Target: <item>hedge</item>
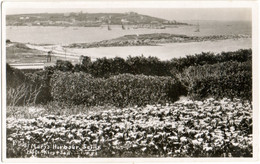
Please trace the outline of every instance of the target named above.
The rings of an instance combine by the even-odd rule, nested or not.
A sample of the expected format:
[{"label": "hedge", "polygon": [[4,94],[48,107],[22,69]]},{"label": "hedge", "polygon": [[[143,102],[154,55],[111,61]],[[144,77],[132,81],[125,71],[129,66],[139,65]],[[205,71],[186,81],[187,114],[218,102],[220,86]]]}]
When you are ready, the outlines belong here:
[{"label": "hedge", "polygon": [[119,57],[111,58],[99,58],[95,61],[91,61],[91,58],[87,56],[81,56],[81,64],[72,65],[71,62],[58,60],[53,68],[55,70],[66,72],[83,72],[88,73],[95,77],[106,78],[110,77],[110,76],[128,73],[136,75],[140,75],[141,74],[151,76],[170,76],[174,77],[185,69],[191,66],[200,66],[208,64],[213,64],[231,61],[244,62],[252,60],[252,49],[241,49],[241,50],[230,52],[224,52],[216,54],[208,52],[203,52],[199,54],[191,55],[179,58],[174,58],[170,60],[166,61],[162,61],[156,57],[144,57],[143,55],[139,56],[132,57],[130,56],[125,59]]},{"label": "hedge", "polygon": [[[198,98],[203,98],[211,96],[217,97],[236,97],[246,99],[252,99],[252,49],[246,50],[240,50],[232,52],[223,52],[218,54],[208,53],[202,53],[180,58],[176,58],[169,61],[161,61],[155,57],[147,57],[141,56],[124,58],[116,57],[111,59],[103,58],[93,61],[88,57],[83,57],[82,63],[74,66],[68,61],[57,61],[56,66],[46,68],[44,71],[38,71],[25,74],[19,70],[12,68],[7,64],[7,89],[11,88],[15,88],[23,84],[34,87],[42,87],[36,103],[45,103],[51,100],[56,99],[60,101],[66,101],[78,104],[100,105],[105,104],[112,104],[117,106],[138,105],[143,105],[149,103],[173,101],[181,94],[185,94],[186,89],[191,97]],[[158,92],[153,89],[154,83],[159,83],[159,87],[164,89]],[[163,78],[175,81],[168,87],[168,81]],[[78,88],[78,94],[73,92],[74,88]],[[144,92],[144,97],[137,95]],[[161,87],[163,84],[167,84],[166,88]],[[148,86],[147,92],[142,89]],[[66,87],[64,92],[59,88]],[[180,78],[176,81],[175,79],[176,75]],[[111,88],[116,88],[119,90],[115,91]],[[83,87],[86,91],[80,91]],[[138,82],[131,82],[132,79]],[[50,79],[52,79],[52,83],[50,85]],[[131,95],[136,93],[136,97]],[[18,104],[22,105],[22,100]],[[56,89],[60,92],[55,93]],[[54,82],[58,79],[60,82]],[[180,80],[183,83],[176,82]],[[11,96],[7,102],[12,99]],[[121,88],[127,87],[126,90]],[[112,96],[114,97],[107,97],[107,95]],[[58,71],[53,75],[54,71]],[[70,83],[73,83],[73,88]],[[64,74],[61,72],[68,72]]]},{"label": "hedge", "polygon": [[228,98],[239,98],[243,99],[252,100],[252,64],[251,60],[246,62],[227,62],[210,65],[197,66],[193,66],[188,68],[178,75],[179,78],[182,84],[186,86],[188,91],[188,95],[194,98],[199,99],[210,97],[221,98],[227,97]]},{"label": "hedge", "polygon": [[136,105],[140,106],[150,104],[164,104],[168,102],[177,100],[179,96],[185,93],[185,90],[181,84],[181,83],[170,77],[149,76],[141,75],[122,74],[116,76],[112,76],[108,78],[95,78],[88,74],[81,72],[79,73],[61,72],[58,71],[53,74],[51,81],[51,93],[54,100],[59,101],[76,104],[97,105],[113,105],[119,107],[132,106]]},{"label": "hedge", "polygon": [[174,58],[168,61],[162,61],[156,57],[148,57],[140,56],[132,57],[130,56],[126,59],[118,57],[112,58],[99,58],[95,61],[91,61],[90,57],[84,56],[81,64],[74,67],[74,71],[83,71],[91,74],[96,77],[108,77],[112,75],[116,75],[125,73],[129,73],[137,75],[141,74],[155,76],[174,76],[178,73],[182,72],[185,69],[191,66],[195,66],[209,64],[213,64],[231,61],[244,62],[252,60],[252,49],[242,49],[237,51],[231,52],[223,52],[218,54],[207,52],[203,52],[199,54],[191,55],[179,58]]}]

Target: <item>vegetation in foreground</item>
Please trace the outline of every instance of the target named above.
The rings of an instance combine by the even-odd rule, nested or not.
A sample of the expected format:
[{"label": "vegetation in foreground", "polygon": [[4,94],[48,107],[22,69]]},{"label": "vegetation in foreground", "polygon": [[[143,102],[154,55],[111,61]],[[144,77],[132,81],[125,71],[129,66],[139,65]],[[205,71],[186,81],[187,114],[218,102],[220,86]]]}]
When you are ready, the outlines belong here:
[{"label": "vegetation in foreground", "polygon": [[[248,100],[252,100],[252,51],[250,50],[241,50],[233,52],[224,52],[220,54],[204,53],[198,54],[184,58],[174,59],[170,61],[160,61],[158,58],[152,57],[147,58],[143,57],[130,57],[125,60],[119,57],[112,59],[103,58],[92,62],[89,57],[84,57],[81,65],[73,65],[67,61],[58,61],[54,67],[49,67],[44,70],[25,74],[19,70],[14,69],[7,65],[7,104],[12,106],[21,105],[29,105],[30,103],[41,104],[46,104],[51,101],[68,102],[75,105],[81,104],[90,106],[103,105],[102,102],[113,106],[122,107],[138,105],[140,106],[150,104],[162,104],[174,102],[182,95],[195,99],[204,99],[209,97],[213,97],[217,99],[225,98],[238,98]],[[26,101],[31,97],[34,101]]]},{"label": "vegetation in foreground", "polygon": [[208,99],[204,101],[194,101],[178,102],[164,106],[152,106],[106,110],[98,112],[93,112],[86,115],[81,114],[68,116],[47,115],[33,119],[7,119],[7,157],[113,157],[252,157],[252,106],[250,102],[241,103],[238,99],[232,101],[228,99],[222,99],[220,102],[213,99]]},{"label": "vegetation in foreground", "polygon": [[[235,52],[225,52],[216,55],[209,53],[204,53],[168,61],[161,61],[155,58],[130,57],[126,60],[119,58],[109,59],[103,58],[93,62],[87,57],[83,58],[82,64],[73,66],[69,61],[58,61],[56,66],[47,68],[43,71],[38,71],[26,74],[7,65],[7,103],[8,107],[7,130],[7,157],[139,157],[252,157],[252,50],[240,50]],[[189,97],[193,100],[186,102],[173,103],[182,95]]]}]

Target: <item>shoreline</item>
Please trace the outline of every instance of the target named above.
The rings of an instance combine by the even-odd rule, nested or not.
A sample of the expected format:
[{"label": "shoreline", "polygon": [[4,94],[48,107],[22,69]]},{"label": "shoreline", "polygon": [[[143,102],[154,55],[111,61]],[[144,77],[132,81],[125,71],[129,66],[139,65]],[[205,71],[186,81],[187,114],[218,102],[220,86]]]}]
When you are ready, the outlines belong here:
[{"label": "shoreline", "polygon": [[158,46],[159,44],[176,43],[188,43],[193,42],[214,41],[232,39],[251,38],[251,36],[249,35],[244,35],[240,34],[236,35],[221,35],[201,36],[194,36],[180,35],[165,33],[153,33],[151,34],[131,35],[124,35],[124,36],[113,39],[100,41],[98,42],[86,43],[74,43],[62,47],[69,48],[81,48],[83,49],[88,48],[109,47],[117,47],[138,46]]},{"label": "shoreline", "polygon": [[[233,50],[252,48],[252,44],[250,38],[240,38],[238,39],[231,39],[210,41],[210,40],[198,42],[192,42],[170,43],[161,43],[155,46],[142,45],[136,46],[125,46],[103,47],[81,48],[75,47],[71,48],[67,47],[66,50],[66,56],[62,45],[53,45],[43,46],[35,44],[25,44],[30,48],[39,50],[47,53],[48,51],[53,50],[53,56],[62,57],[71,60],[75,59],[78,60],[81,55],[86,56],[90,56],[93,60],[104,57],[112,58],[116,56],[120,57],[125,58],[130,55],[133,56],[143,55],[146,56],[157,56],[162,60],[166,60],[169,58],[175,57],[186,56],[192,54],[203,52],[208,52],[235,51]],[[222,46],[228,44],[226,43],[231,43],[231,47],[223,49],[217,48]],[[191,48],[184,48],[188,46]]]}]

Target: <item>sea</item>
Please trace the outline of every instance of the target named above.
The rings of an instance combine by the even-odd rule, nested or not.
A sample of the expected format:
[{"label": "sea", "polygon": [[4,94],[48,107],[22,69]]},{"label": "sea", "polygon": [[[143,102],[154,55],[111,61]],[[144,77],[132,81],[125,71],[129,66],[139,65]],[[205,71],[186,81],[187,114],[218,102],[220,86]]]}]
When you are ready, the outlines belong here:
[{"label": "sea", "polygon": [[[164,29],[156,29],[142,28],[134,29],[133,26],[126,26],[124,31],[121,26],[110,26],[112,30],[108,30],[107,26],[97,27],[66,27],[44,26],[6,26],[6,38],[14,42],[19,42],[33,44],[54,44],[60,46],[67,45],[73,43],[88,43],[117,38],[126,35],[137,34],[135,35],[154,33],[162,33],[181,34],[191,36],[227,35],[252,35],[252,22],[246,21],[186,21],[189,25],[171,26]],[[213,52],[218,53],[224,51],[234,51],[240,49],[252,48],[252,38],[245,38],[243,39],[236,39],[216,41],[195,42],[187,43],[174,43],[164,44],[157,46],[110,47],[105,47],[82,49],[68,49],[67,51],[74,55],[72,56],[86,55],[94,58],[103,57],[113,57],[117,56],[121,57],[142,55],[147,56],[156,56],[163,60],[169,59],[175,57],[180,57],[202,52]],[[196,33],[196,31],[199,26],[200,31]]]}]

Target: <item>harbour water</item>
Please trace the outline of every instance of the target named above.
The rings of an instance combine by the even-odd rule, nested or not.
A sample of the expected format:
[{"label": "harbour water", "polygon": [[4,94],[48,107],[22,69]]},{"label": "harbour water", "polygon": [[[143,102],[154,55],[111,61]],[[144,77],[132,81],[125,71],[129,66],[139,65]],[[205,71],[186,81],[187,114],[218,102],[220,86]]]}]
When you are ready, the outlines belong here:
[{"label": "harbour water", "polygon": [[[165,29],[156,29],[142,28],[134,29],[130,26],[126,27],[124,31],[121,26],[111,26],[111,30],[109,30],[105,27],[53,27],[33,26],[29,27],[21,26],[6,27],[6,31],[7,38],[14,42],[19,42],[33,44],[54,44],[55,49],[53,50],[59,55],[65,53],[61,50],[61,46],[73,43],[86,43],[99,41],[116,38],[125,35],[137,34],[158,33],[182,34],[190,36],[226,35],[251,35],[252,30],[251,27],[251,22],[221,21],[200,21],[200,32],[195,32],[196,26],[176,26],[168,27]],[[252,38],[242,38],[234,40],[234,39],[214,41],[195,42],[185,43],[173,43],[156,46],[137,46],[115,47],[104,47],[83,49],[71,48],[66,50],[66,55],[72,58],[76,58],[81,55],[89,56],[93,59],[103,57],[113,57],[117,56],[125,58],[130,55],[135,56],[141,55],[148,56],[156,56],[164,61],[176,57],[182,57],[188,55],[192,55],[196,53],[207,52],[213,52],[218,53],[224,51],[235,51],[239,49],[252,48]],[[43,48],[47,51],[53,49],[53,46]],[[35,46],[34,48],[42,50],[43,46]],[[197,21],[191,21],[187,23],[196,24]]]},{"label": "harbour water", "polygon": [[[107,27],[72,27],[42,26],[12,26],[6,27],[6,38],[12,41],[17,42],[41,44],[61,44],[82,43],[93,42],[110,39],[116,38],[124,35],[137,34],[160,33],[182,34],[190,36],[220,35],[230,35],[234,34],[251,35],[252,30],[251,27],[251,22],[224,21],[200,21],[200,32],[195,32],[197,26],[172,26],[165,29],[156,29],[142,28],[134,29],[130,26],[123,30],[121,26],[111,26],[111,30],[108,30]],[[195,24],[196,21],[192,21],[188,23]]]}]

